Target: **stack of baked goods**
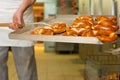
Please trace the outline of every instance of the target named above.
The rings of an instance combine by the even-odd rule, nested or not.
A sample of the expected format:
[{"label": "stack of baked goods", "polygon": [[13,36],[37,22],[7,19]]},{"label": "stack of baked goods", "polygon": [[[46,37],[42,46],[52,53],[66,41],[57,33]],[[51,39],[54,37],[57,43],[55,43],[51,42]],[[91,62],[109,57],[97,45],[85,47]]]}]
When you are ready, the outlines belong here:
[{"label": "stack of baked goods", "polygon": [[87,15],[88,16],[84,15],[86,16],[78,16],[68,28],[67,26],[66,32],[62,35],[67,36],[72,36],[70,35],[77,36],[84,36],[89,37],[87,36],[91,37],[89,36],[94,36],[92,29],[92,27],[94,23],[93,18],[92,17]]},{"label": "stack of baked goods", "polygon": [[98,16],[94,18],[93,18],[90,16],[80,16],[78,17],[77,17],[71,25],[72,26],[68,27],[66,31],[63,35],[66,36],[74,35],[77,36],[94,37],[97,37],[100,41],[105,42],[110,42],[114,41],[118,38],[117,33],[117,32],[119,28],[119,26],[117,24],[117,20],[115,16],[111,17],[103,16]]},{"label": "stack of baked goods", "polygon": [[93,29],[95,33],[94,33],[97,38],[99,39],[103,42],[110,42],[114,41],[118,38],[117,33],[117,32],[119,28],[119,26],[117,24],[117,20],[115,16],[113,17],[109,17],[111,18],[104,16],[99,16],[95,18],[95,22],[93,28]]},{"label": "stack of baked goods", "polygon": [[72,24],[68,26],[66,23],[62,22],[58,22],[49,24],[49,26],[47,27],[41,27],[37,28],[32,31],[31,30],[31,34],[44,35],[53,35],[60,34],[62,36],[74,36],[89,37],[97,37],[100,41],[105,42],[112,42],[116,40],[117,40],[118,36],[117,37],[117,32],[119,28],[118,24],[117,23],[117,18],[114,16],[110,17],[104,16],[99,16],[93,17],[89,15],[82,15],[77,17],[76,17],[72,23]]}]

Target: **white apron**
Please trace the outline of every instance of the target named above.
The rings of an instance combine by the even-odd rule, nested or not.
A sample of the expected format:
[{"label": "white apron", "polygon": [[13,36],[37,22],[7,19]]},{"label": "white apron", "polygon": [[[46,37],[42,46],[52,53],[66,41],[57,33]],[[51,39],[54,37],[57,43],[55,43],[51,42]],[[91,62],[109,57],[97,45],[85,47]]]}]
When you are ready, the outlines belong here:
[{"label": "white apron", "polygon": [[[13,15],[14,13],[18,8],[22,2],[24,0],[0,0],[0,23],[8,23],[12,22]],[[31,41],[21,40],[9,39],[8,34],[13,31],[14,30],[12,30],[7,27],[1,27],[0,25],[0,46],[11,46],[22,47],[33,46],[34,43]],[[33,14],[32,7],[31,7],[25,12],[24,17],[25,23],[29,23],[33,22]]]}]

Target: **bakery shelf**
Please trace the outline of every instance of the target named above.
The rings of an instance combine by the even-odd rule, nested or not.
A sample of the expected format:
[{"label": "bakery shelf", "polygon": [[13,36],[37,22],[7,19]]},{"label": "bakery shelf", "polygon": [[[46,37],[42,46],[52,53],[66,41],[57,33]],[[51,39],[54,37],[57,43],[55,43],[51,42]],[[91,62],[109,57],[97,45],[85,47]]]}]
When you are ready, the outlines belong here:
[{"label": "bakery shelf", "polygon": [[[93,56],[88,56],[86,60],[85,69],[85,80],[120,80],[120,75],[118,76],[113,76],[116,74],[120,74],[120,57],[112,55],[98,55],[100,56],[96,55],[91,55]],[[108,77],[114,78],[112,77],[117,77],[117,79],[113,78],[115,79],[108,79]]]}]

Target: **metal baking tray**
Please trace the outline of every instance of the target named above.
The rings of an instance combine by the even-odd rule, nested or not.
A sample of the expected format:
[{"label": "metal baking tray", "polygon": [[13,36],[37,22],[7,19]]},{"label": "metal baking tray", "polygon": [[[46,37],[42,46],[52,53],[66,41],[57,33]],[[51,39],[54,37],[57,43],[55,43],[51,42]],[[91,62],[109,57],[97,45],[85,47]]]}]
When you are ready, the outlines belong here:
[{"label": "metal baking tray", "polygon": [[69,36],[55,35],[34,35],[30,34],[30,32],[39,26],[39,27],[42,26],[43,27],[48,25],[48,24],[41,22],[37,23],[31,24],[33,23],[25,25],[25,27],[23,29],[16,31],[10,33],[9,36],[10,39],[15,39],[24,40],[39,41],[55,42],[59,42],[72,43],[77,43],[92,44],[104,44],[95,37],[87,37],[73,36]]}]

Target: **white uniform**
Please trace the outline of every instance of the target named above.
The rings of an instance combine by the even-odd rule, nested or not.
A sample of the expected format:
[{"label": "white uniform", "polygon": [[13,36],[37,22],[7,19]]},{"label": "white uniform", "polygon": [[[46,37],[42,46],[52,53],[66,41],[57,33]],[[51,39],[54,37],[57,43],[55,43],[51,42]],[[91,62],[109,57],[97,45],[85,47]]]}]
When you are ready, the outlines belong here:
[{"label": "white uniform", "polygon": [[[0,23],[8,23],[12,22],[13,15],[16,10],[19,6],[21,4],[22,0],[0,0]],[[7,27],[1,27],[0,25],[0,46],[24,46],[22,47],[28,46],[32,46],[33,44],[33,42],[29,41],[21,40],[17,40],[9,39],[9,38],[8,34],[13,31],[14,30],[12,30]],[[25,23],[28,23],[33,22],[33,13],[31,9],[33,7],[30,8],[26,11],[24,15]]]},{"label": "white uniform", "polygon": [[[37,72],[35,59],[34,55],[34,51],[33,42],[29,41],[21,40],[17,40],[9,39],[8,34],[13,31],[13,30],[3,26],[4,27],[0,27],[0,80],[2,79],[3,80],[9,80],[8,77],[8,69],[7,65],[8,55],[9,47],[11,47],[11,51],[12,50],[15,62],[16,70],[18,74],[18,79],[21,80],[38,80],[37,77]],[[24,0],[0,0],[0,23],[7,23],[12,22],[12,18],[14,13],[18,8],[22,2]],[[33,22],[33,13],[31,8],[30,8],[25,12],[24,17],[25,23],[29,23]]]}]

